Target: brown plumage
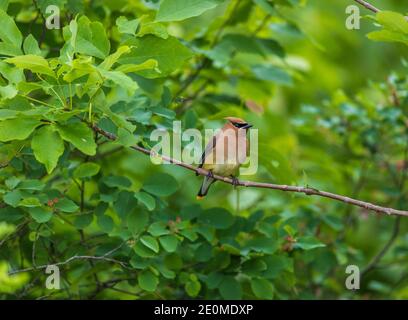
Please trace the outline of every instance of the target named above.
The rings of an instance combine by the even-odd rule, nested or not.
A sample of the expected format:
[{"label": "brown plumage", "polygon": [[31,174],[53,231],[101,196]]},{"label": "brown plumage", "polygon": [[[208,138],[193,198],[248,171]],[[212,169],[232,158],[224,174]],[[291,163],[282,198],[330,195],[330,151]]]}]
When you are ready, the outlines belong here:
[{"label": "brown plumage", "polygon": [[205,177],[197,196],[197,199],[201,199],[207,194],[210,187],[216,180],[211,175],[229,176],[235,178],[241,164],[245,162],[249,148],[249,142],[246,136],[247,130],[252,126],[242,119],[234,117],[226,117],[227,122],[223,127],[210,141],[207,145],[201,159],[199,167],[207,170],[211,173]]}]

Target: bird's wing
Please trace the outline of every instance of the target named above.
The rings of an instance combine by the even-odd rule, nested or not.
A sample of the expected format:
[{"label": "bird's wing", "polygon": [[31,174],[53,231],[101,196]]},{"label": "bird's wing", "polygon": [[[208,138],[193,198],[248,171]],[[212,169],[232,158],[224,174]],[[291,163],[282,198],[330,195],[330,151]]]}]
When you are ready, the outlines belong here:
[{"label": "bird's wing", "polygon": [[215,148],[216,144],[216,142],[220,134],[220,132],[215,135],[214,135],[207,145],[201,157],[200,161],[199,168],[202,168],[207,157],[207,156],[211,154]]}]

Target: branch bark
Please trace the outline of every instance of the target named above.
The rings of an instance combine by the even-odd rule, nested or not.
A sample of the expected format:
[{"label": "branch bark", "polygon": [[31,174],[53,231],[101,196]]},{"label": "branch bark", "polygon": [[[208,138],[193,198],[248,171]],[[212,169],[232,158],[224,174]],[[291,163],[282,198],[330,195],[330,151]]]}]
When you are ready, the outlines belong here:
[{"label": "branch bark", "polygon": [[[233,179],[223,176],[213,175],[215,179],[228,184],[247,187],[262,188],[277,190],[288,192],[302,193],[311,196],[313,195],[328,198],[348,204],[360,207],[375,212],[389,215],[404,216],[408,216],[408,211],[399,210],[391,208],[384,207],[367,202],[336,194],[324,191],[321,191],[310,187],[292,186],[258,182],[239,180],[234,183]],[[209,172],[201,168],[197,168],[192,165],[184,163],[178,160],[165,156],[160,156],[162,160],[184,168],[195,172],[196,174],[205,176],[209,174]],[[115,135],[104,130],[95,125],[92,125],[92,129],[96,132],[113,141],[117,139]],[[138,145],[130,147],[133,149],[150,156],[151,155],[158,156],[151,151]]]},{"label": "branch bark", "polygon": [[[381,10],[370,3],[364,0],[353,0],[364,7],[369,10],[375,13],[381,12],[383,10]],[[408,16],[405,16],[405,19],[408,20]]]},{"label": "branch bark", "polygon": [[381,10],[374,6],[368,2],[363,0],[355,0],[355,2],[356,2],[363,6],[367,9],[375,13],[377,13],[381,11]]}]

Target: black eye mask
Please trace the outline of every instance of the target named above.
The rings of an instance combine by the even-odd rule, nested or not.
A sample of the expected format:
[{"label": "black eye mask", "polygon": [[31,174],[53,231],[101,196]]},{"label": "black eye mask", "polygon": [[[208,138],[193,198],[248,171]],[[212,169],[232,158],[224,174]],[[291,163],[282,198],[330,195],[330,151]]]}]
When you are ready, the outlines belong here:
[{"label": "black eye mask", "polygon": [[233,123],[235,122],[231,123],[237,128],[248,128],[253,126],[251,125],[250,125],[247,123]]}]

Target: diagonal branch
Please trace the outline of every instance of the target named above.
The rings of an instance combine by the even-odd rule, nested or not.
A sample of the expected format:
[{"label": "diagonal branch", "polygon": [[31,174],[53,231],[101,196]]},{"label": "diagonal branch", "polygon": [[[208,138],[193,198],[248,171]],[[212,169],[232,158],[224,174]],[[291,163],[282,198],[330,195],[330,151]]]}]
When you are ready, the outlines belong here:
[{"label": "diagonal branch", "polygon": [[377,13],[381,11],[381,10],[377,8],[373,5],[366,1],[362,0],[353,0],[363,6],[367,9],[375,13]]},{"label": "diagonal branch", "polygon": [[361,273],[363,277],[365,275],[376,267],[377,265],[385,255],[394,243],[398,236],[400,229],[400,224],[401,220],[399,219],[402,217],[397,217],[395,222],[394,227],[392,234],[390,238],[379,253],[376,255],[364,269]]},{"label": "diagonal branch", "polygon": [[[340,195],[324,191],[321,191],[314,188],[297,186],[282,185],[267,183],[240,180],[236,181],[230,178],[216,175],[213,175],[214,179],[230,184],[239,186],[270,189],[288,192],[302,193],[308,195],[314,195],[335,200],[376,212],[389,215],[406,216],[408,217],[408,211],[399,210],[391,208],[383,207],[367,202]],[[193,171],[197,174],[205,176],[209,174],[208,171],[201,168],[197,168],[193,166],[167,156],[160,156],[162,160],[184,168]],[[92,129],[96,132],[104,136],[108,139],[114,141],[117,137],[113,134],[106,131],[93,124]],[[138,145],[130,147],[133,149],[147,155],[157,156],[154,152]]]},{"label": "diagonal branch", "polygon": [[[370,3],[364,0],[353,0],[364,7],[369,10],[375,13],[381,12],[383,10],[381,10]],[[405,19],[408,20],[408,16],[405,16]]]}]

